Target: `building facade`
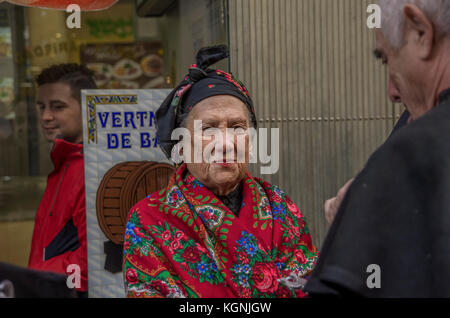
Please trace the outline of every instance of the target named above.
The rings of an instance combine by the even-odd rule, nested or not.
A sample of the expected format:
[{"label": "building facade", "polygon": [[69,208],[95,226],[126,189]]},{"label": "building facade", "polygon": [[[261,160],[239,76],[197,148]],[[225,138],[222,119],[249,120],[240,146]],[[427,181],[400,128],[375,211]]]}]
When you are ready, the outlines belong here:
[{"label": "building facade", "polygon": [[[253,173],[281,187],[294,201],[306,216],[315,245],[320,246],[327,232],[323,204],[327,198],[332,197],[343,184],[361,170],[371,153],[385,140],[402,111],[400,107],[392,105],[387,96],[387,75],[385,70],[372,56],[375,40],[374,32],[366,26],[368,0],[197,0],[167,1],[167,8],[155,15],[154,8],[143,7],[143,1],[122,0],[109,9],[95,12],[81,12],[81,29],[69,29],[66,24],[69,14],[63,11],[24,7],[3,2],[0,6],[0,261],[26,266],[33,227],[34,215],[45,187],[47,175],[52,168],[49,154],[51,145],[43,139],[39,127],[34,99],[36,88],[34,77],[44,68],[55,63],[75,62],[89,64],[97,74],[98,84],[104,88],[170,88],[181,80],[199,48],[215,44],[226,44],[230,47],[231,59],[217,66],[230,70],[247,85],[253,98],[260,128],[279,128],[279,171],[272,175],[259,175],[259,164],[250,168]],[[138,65],[145,57],[159,63],[157,70],[142,70],[142,79],[128,80],[112,73],[119,68],[121,59],[140,59]],[[104,75],[98,70],[107,65]]]}]

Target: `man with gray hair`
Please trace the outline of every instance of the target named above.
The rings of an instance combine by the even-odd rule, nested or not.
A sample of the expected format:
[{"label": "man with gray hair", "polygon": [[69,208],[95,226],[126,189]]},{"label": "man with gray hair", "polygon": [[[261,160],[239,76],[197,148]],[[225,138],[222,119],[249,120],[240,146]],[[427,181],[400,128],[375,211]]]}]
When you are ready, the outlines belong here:
[{"label": "man with gray hair", "polygon": [[411,122],[396,133],[372,155],[363,171],[357,176],[344,198],[323,246],[319,261],[305,289],[310,296],[327,295],[377,297],[450,297],[450,0],[380,0],[382,15],[382,29],[376,31],[376,47],[375,54],[389,69],[389,92],[398,96],[398,101],[405,104],[411,116]]}]

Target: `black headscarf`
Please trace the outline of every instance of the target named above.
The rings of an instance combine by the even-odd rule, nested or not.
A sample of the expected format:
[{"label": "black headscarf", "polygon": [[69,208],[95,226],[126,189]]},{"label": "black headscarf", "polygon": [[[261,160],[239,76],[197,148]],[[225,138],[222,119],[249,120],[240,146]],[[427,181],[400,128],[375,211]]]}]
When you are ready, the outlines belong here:
[{"label": "black headscarf", "polygon": [[157,136],[158,142],[165,155],[170,159],[172,149],[178,140],[171,140],[171,135],[173,130],[181,126],[183,118],[190,112],[195,105],[206,98],[218,95],[230,95],[239,99],[245,104],[249,111],[252,123],[256,129],[257,123],[252,100],[244,84],[237,79],[232,74],[219,70],[208,69],[208,67],[230,56],[225,45],[202,48],[197,54],[196,59],[196,64],[191,65],[189,72],[182,82],[172,91],[159,108],[156,113]]}]

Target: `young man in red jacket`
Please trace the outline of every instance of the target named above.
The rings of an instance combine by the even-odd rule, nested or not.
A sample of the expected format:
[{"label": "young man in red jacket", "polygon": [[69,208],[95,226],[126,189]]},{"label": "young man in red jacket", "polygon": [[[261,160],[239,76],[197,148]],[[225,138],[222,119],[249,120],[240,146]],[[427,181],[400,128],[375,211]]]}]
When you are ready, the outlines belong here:
[{"label": "young man in red jacket", "polygon": [[47,140],[53,144],[51,158],[55,169],[50,173],[44,195],[37,211],[28,268],[70,275],[80,273],[80,279],[70,280],[81,295],[87,296],[87,252],[86,229],[85,186],[84,174],[82,116],[81,111],[81,89],[96,89],[91,70],[76,64],[63,64],[48,67],[36,79],[38,87],[37,104],[39,118],[43,134]]}]

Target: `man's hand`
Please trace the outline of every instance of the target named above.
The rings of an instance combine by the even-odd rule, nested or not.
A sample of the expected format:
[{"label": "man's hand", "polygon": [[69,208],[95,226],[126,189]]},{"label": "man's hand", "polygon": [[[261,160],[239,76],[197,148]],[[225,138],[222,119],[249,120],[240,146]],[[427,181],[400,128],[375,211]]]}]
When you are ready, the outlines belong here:
[{"label": "man's hand", "polygon": [[352,178],[340,189],[335,197],[327,200],[324,205],[325,212],[325,216],[327,223],[331,226],[335,217],[344,198],[347,192],[349,187],[350,187],[354,180],[354,178]]}]

